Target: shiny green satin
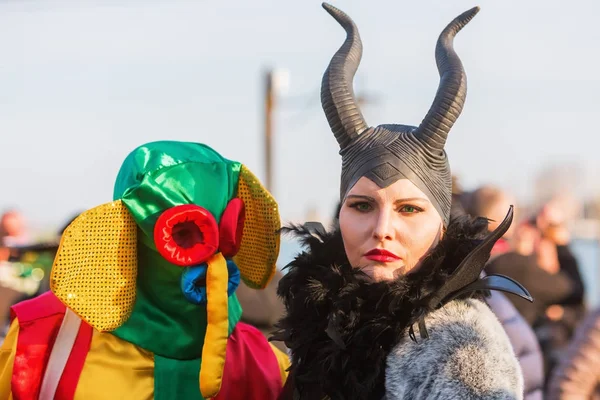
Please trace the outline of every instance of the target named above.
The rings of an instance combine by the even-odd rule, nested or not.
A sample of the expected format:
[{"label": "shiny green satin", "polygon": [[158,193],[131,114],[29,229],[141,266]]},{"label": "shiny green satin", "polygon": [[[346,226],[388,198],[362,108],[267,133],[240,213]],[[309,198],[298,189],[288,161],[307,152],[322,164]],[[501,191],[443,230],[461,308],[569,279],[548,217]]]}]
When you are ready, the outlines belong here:
[{"label": "shiny green satin", "polygon": [[[241,164],[226,159],[207,146],[201,144],[174,142],[153,142],[140,147],[132,152],[126,159],[118,175],[115,186],[114,199],[122,199],[139,226],[137,296],[131,317],[120,327],[115,330],[113,334],[165,358],[192,359],[201,357],[207,320],[205,306],[192,305],[184,298],[180,288],[180,280],[183,269],[168,262],[156,251],[153,239],[154,225],[159,215],[170,207],[185,204],[194,204],[204,207],[212,213],[218,222],[227,204],[236,194]],[[241,308],[234,295],[229,302],[230,331],[238,321],[231,321]]]},{"label": "shiny green satin", "polygon": [[[136,300],[132,314],[123,325],[112,332],[114,335],[163,357],[186,360],[201,357],[207,325],[206,307],[202,305],[196,305],[185,300],[180,289],[180,279],[183,269],[170,264],[157,253],[148,249],[142,250],[145,245],[140,243],[138,253],[138,261],[140,265],[138,272]],[[228,300],[229,333],[234,329],[241,316],[241,307],[234,293]]]},{"label": "shiny green satin", "polygon": [[179,399],[192,400],[205,400],[200,391],[198,381],[201,359],[187,360],[178,360],[166,359],[159,356],[155,356],[154,393],[153,400],[175,400]]},{"label": "shiny green satin", "polygon": [[117,177],[114,192],[114,200],[121,199],[126,205],[144,234],[142,236],[149,248],[154,248],[153,237],[154,224],[162,212],[174,206],[186,204],[196,204],[210,211],[218,222],[227,204],[237,193],[237,186],[241,164],[224,158],[209,147],[201,144],[163,141],[150,143],[135,150],[126,158]]},{"label": "shiny green satin", "polygon": [[[168,400],[175,399],[198,400],[204,400],[199,387],[199,377],[201,365],[201,358],[186,360],[182,360],[167,358],[155,355],[154,384],[155,388],[154,395],[154,400]],[[234,293],[229,299],[229,336],[232,333],[235,326],[240,319],[242,314],[242,310]]]}]

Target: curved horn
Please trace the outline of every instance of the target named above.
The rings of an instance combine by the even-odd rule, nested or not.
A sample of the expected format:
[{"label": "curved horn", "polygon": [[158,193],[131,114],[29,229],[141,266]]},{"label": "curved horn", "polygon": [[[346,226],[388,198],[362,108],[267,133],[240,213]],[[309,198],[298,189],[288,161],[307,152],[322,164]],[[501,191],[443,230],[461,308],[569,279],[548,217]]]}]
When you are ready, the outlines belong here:
[{"label": "curved horn", "polygon": [[429,111],[414,134],[434,149],[439,150],[443,149],[449,132],[462,110],[466,96],[466,76],[461,62],[453,47],[454,36],[479,12],[479,7],[474,7],[455,18],[443,31],[438,38],[435,56],[440,78],[438,90]]},{"label": "curved horn", "polygon": [[323,77],[321,88],[321,102],[330,126],[342,150],[368,127],[356,103],[353,91],[352,82],[362,56],[362,45],[357,27],[347,14],[327,3],[323,3],[323,8],[340,23],[347,33],[346,40],[333,57]]}]

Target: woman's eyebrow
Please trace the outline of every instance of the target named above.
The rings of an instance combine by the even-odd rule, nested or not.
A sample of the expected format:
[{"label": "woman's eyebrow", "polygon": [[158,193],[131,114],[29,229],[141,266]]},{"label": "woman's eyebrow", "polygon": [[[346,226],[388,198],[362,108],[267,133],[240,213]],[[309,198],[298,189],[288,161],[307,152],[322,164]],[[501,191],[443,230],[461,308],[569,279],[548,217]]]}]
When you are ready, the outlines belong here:
[{"label": "woman's eyebrow", "polygon": [[398,199],[394,202],[396,203],[401,202],[420,201],[424,201],[426,202],[430,201],[426,198],[422,197],[413,197],[409,198],[404,198]]},{"label": "woman's eyebrow", "polygon": [[348,199],[360,199],[369,201],[374,202],[375,200],[375,199],[369,196],[363,195],[349,195],[345,198]]}]

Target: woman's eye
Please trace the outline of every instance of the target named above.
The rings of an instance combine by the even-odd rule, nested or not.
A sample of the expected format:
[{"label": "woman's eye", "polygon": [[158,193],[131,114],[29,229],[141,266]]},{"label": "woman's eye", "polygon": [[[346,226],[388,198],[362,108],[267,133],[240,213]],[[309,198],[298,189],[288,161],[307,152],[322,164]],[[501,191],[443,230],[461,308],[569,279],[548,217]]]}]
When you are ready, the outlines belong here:
[{"label": "woman's eye", "polygon": [[399,211],[403,213],[416,213],[422,211],[422,210],[414,206],[406,205],[405,205],[401,207]]},{"label": "woman's eye", "polygon": [[369,203],[363,202],[359,202],[361,203],[356,203],[351,205],[351,207],[356,209],[359,211],[364,212],[369,211],[371,210],[371,206]]}]

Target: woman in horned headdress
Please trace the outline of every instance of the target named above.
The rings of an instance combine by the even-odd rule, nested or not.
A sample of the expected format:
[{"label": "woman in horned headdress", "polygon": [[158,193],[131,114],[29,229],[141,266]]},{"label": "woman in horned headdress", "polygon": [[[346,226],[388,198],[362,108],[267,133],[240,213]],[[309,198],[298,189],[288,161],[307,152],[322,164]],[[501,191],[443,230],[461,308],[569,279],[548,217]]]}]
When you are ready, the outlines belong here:
[{"label": "woman in horned headdress", "polygon": [[361,57],[362,46],[356,25],[346,14],[325,3],[324,8],[340,23],[347,33],[347,39],[334,56],[323,78],[321,97],[326,116],[341,149],[342,163],[340,197],[339,228],[331,232],[314,223],[288,228],[306,245],[306,250],[288,265],[288,273],[280,281],[279,290],[287,309],[276,337],[284,341],[292,353],[292,366],[283,397],[294,399],[410,399],[431,398],[454,399],[521,399],[523,395],[522,373],[509,341],[497,319],[480,299],[489,290],[502,290],[531,300],[527,291],[516,282],[501,276],[479,277],[494,244],[512,223],[512,207],[496,230],[487,234],[487,219],[450,218],[452,187],[450,170],[444,147],[449,132],[461,111],[466,97],[466,78],[461,62],[453,48],[453,38],[479,11],[475,7],[454,19],[441,33],[436,48],[436,59],[440,75],[440,86],[430,110],[418,127],[402,125],[368,126],[353,97],[352,81]]}]

